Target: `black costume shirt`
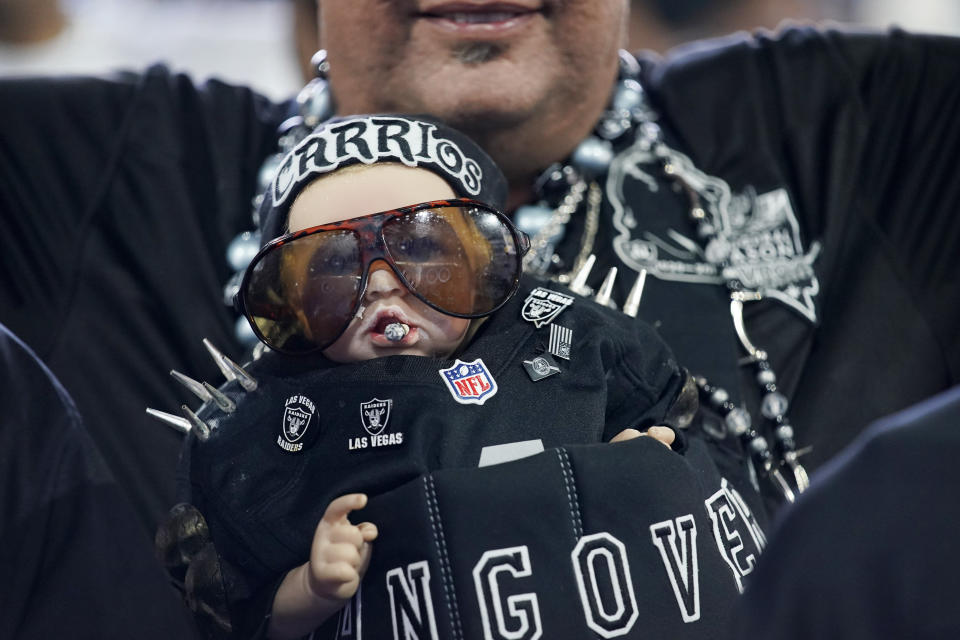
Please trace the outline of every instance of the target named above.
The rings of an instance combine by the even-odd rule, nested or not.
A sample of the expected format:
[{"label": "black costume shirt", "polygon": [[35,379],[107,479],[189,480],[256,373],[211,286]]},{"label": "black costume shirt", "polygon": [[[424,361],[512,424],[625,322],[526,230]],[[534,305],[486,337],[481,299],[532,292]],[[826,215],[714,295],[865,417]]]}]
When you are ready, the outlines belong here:
[{"label": "black costume shirt", "polygon": [[[743,212],[774,211],[772,231],[787,229],[792,255],[809,256],[815,278],[784,284],[780,295],[748,307],[748,328],[754,341],[767,351],[789,398],[800,445],[814,444],[809,463],[825,461],[869,421],[957,383],[960,364],[957,336],[960,290],[955,257],[960,251],[960,186],[955,179],[960,122],[954,117],[960,94],[955,72],[960,46],[955,39],[894,33],[882,36],[796,28],[774,35],[742,36],[693,46],[644,66],[644,85],[670,143],[701,171],[726,183]],[[261,160],[275,149],[275,129],[287,113],[246,90],[213,83],[201,88],[160,68],[118,80],[3,81],[0,87],[0,217],[0,318],[37,350],[75,398],[109,464],[151,530],[172,503],[178,436],[143,415],[144,405],[172,409],[188,398],[170,386],[166,372],[173,368],[213,379],[215,372],[199,342],[205,335],[238,359],[240,347],[231,348],[233,315],[219,303],[221,286],[231,274],[222,256],[231,237],[249,228],[249,204]],[[684,365],[737,393],[737,347],[730,327],[724,283],[684,281],[659,266],[651,272],[640,313],[660,331]],[[697,245],[675,239],[690,234],[684,208],[664,183],[651,203],[639,182],[623,185],[637,217],[628,235],[657,246],[676,270],[700,261]],[[607,177],[597,252],[607,264],[623,260],[605,248],[619,235],[613,182]],[[628,158],[618,158],[610,172],[629,167]],[[755,237],[739,232],[745,252]],[[621,278],[620,302],[630,279]]]},{"label": "black costume shirt", "polygon": [[[343,618],[338,638],[391,637],[389,612],[430,599],[437,613],[435,629],[422,628],[417,638],[479,637],[489,626],[468,594],[473,564],[498,549],[524,544],[537,566],[537,579],[514,585],[539,590],[543,609],[536,619],[550,638],[577,638],[588,632],[591,606],[606,611],[638,589],[643,595],[616,625],[622,632],[633,628],[642,608],[644,619],[634,633],[647,634],[652,628],[672,637],[709,637],[722,625],[734,597],[763,547],[765,516],[743,465],[738,475],[722,478],[709,455],[706,442],[690,411],[677,411],[686,377],[652,328],[556,287],[549,289],[524,279],[516,296],[489,318],[455,360],[396,355],[338,366],[321,358],[292,358],[269,352],[246,367],[259,385],[248,394],[234,381],[221,387],[237,404],[228,414],[209,401],[198,413],[214,428],[207,442],[192,438],[188,455],[192,502],[204,515],[225,570],[235,629],[245,638],[268,611],[279,576],[307,561],[315,530],[329,502],[341,495],[359,491],[372,495],[369,506],[352,520],[372,519],[381,530],[374,561],[351,611],[352,632],[345,631]],[[584,600],[584,623],[572,626],[567,610],[578,603],[575,572],[567,557],[584,535],[617,539],[631,548],[622,558],[634,569],[603,605]],[[657,444],[578,446],[606,442],[623,430],[677,422],[676,454]],[[437,579],[411,604],[383,579],[404,563],[428,569]],[[555,373],[544,378],[524,365],[552,350]],[[430,530],[446,529],[439,557]],[[550,341],[561,331],[568,331],[566,348]],[[456,605],[443,595],[450,588],[462,592]],[[663,526],[662,538],[650,539],[650,528]],[[677,559],[657,546],[666,539]],[[571,583],[556,592],[550,587],[561,579]],[[425,621],[425,609],[412,616]]]}]

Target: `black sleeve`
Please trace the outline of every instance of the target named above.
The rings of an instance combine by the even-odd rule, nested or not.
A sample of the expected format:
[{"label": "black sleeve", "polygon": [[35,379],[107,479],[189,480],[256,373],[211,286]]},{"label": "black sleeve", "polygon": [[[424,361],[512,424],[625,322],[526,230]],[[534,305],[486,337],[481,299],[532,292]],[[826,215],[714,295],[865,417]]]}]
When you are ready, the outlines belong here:
[{"label": "black sleeve", "polygon": [[960,281],[957,277],[956,255],[960,255],[960,189],[955,168],[960,160],[960,87],[957,71],[960,60],[960,38],[910,34],[895,29],[887,34],[806,28],[731,36],[720,41],[683,47],[661,64],[649,65],[647,83],[653,100],[686,149],[695,149],[693,160],[707,172],[725,176],[734,188],[787,186],[796,201],[802,234],[809,239],[826,239],[821,261],[822,305],[842,306],[834,301],[851,294],[843,286],[845,275],[866,261],[856,257],[880,251],[890,264],[942,348],[950,379],[960,379],[960,342],[956,328],[960,323]]},{"label": "black sleeve", "polygon": [[110,81],[78,78],[58,80],[48,79],[0,80],[0,213],[4,230],[0,234],[0,270],[4,275],[0,288],[0,309],[4,309],[4,322],[41,352],[47,347],[58,315],[65,306],[76,260],[82,246],[83,231],[111,166],[115,163],[124,132],[130,125],[137,92],[134,79]]},{"label": "black sleeve", "polygon": [[49,371],[26,346],[0,325],[0,460],[0,566],[4,566],[4,577],[0,584],[0,637],[21,639],[62,637],[83,638],[131,637],[156,638],[197,638],[186,611],[152,554],[150,544],[89,437],[70,398]]},{"label": "black sleeve", "polygon": [[608,441],[627,427],[642,431],[652,426],[665,424],[665,418],[677,399],[685,379],[670,349],[649,325],[636,321],[618,312],[612,312],[590,305],[603,317],[596,322],[595,336],[587,336],[587,340],[599,339],[606,378],[607,406],[603,439]]},{"label": "black sleeve", "polygon": [[36,351],[70,393],[113,474],[150,532],[174,503],[175,472],[180,436],[144,413],[147,405],[171,412],[195,400],[172,384],[168,373],[172,368],[216,384],[221,375],[206,353],[200,339],[207,337],[236,359],[240,351],[234,337],[235,316],[223,303],[222,287],[232,273],[225,256],[231,238],[251,228],[251,204],[262,159],[276,150],[276,127],[286,114],[286,105],[274,105],[248,89],[211,81],[201,86],[158,65],[141,74],[101,78],[0,80],[0,310],[0,319]]},{"label": "black sleeve", "polygon": [[[276,146],[275,127],[283,110],[246,89],[212,81],[198,88],[187,76],[172,74],[160,65],[141,75],[128,74],[99,78],[84,77],[0,79],[0,220],[4,226],[0,236],[0,305],[4,322],[42,355],[50,349],[84,273],[91,235],[106,223],[114,226],[109,238],[124,255],[93,257],[99,263],[124,260],[131,268],[152,245],[183,232],[200,231],[209,234],[200,243],[208,250],[219,250],[218,261],[223,262],[223,249],[238,229],[250,227],[250,202],[262,158]],[[151,258],[170,260],[177,247],[161,246]],[[192,214],[199,219],[194,226],[184,219]],[[153,232],[161,224],[174,232]]]}]

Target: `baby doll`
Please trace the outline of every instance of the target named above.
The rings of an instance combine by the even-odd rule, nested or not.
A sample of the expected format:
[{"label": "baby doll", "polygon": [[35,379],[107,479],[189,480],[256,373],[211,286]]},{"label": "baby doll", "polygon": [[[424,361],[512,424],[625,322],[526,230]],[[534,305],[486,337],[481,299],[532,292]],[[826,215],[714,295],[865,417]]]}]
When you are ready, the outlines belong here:
[{"label": "baby doll", "polygon": [[629,439],[645,431],[668,446],[683,449],[674,427],[686,425],[695,406],[682,391],[686,379],[652,329],[553,286],[521,280],[521,262],[529,241],[495,208],[503,202],[506,181],[489,158],[469,139],[431,119],[394,116],[365,116],[329,122],[305,139],[285,158],[261,208],[263,248],[249,266],[236,301],[269,352],[246,368],[258,381],[257,391],[244,394],[237,384],[223,388],[237,407],[231,414],[207,405],[193,419],[209,436],[190,445],[191,499],[206,517],[217,552],[229,571],[231,618],[243,629],[267,628],[271,637],[299,637],[319,625],[355,594],[378,531],[374,523],[351,524],[347,515],[366,504],[366,493],[381,493],[433,469],[477,466],[512,459],[559,445]]}]

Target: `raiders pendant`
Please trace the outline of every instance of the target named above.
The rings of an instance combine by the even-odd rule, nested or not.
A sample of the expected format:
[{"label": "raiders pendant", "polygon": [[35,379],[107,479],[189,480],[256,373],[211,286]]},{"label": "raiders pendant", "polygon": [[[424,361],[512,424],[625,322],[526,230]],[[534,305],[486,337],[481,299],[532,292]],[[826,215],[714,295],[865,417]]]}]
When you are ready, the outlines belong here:
[{"label": "raiders pendant", "polygon": [[523,360],[523,365],[532,381],[536,382],[561,372],[561,370],[551,355],[545,353],[528,360]]}]

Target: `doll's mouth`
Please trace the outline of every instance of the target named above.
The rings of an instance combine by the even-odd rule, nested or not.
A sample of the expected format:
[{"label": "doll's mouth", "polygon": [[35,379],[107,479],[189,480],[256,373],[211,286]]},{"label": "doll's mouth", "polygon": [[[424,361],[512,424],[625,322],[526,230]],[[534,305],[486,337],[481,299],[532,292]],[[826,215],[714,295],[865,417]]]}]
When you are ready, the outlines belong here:
[{"label": "doll's mouth", "polygon": [[410,346],[416,343],[419,337],[418,327],[414,325],[400,312],[393,310],[382,310],[376,316],[369,327],[368,332],[372,341],[379,346]]}]

